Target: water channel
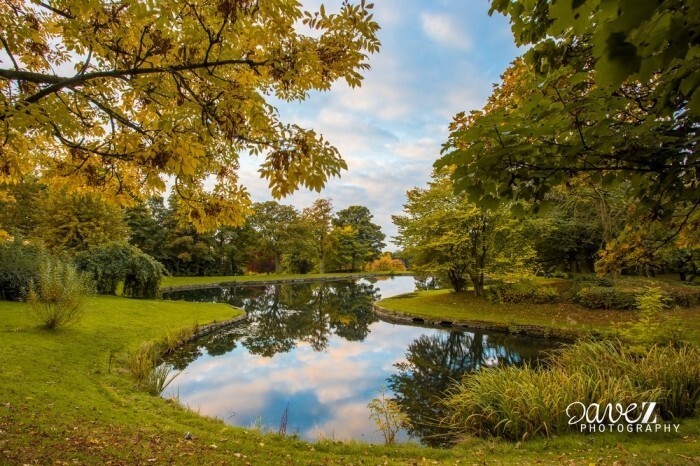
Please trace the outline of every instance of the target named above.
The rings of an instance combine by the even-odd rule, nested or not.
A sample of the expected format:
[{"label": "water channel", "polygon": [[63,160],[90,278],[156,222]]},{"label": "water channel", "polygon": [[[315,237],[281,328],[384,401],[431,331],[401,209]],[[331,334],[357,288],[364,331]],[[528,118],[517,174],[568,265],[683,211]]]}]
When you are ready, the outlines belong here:
[{"label": "water channel", "polygon": [[379,443],[384,439],[369,416],[368,404],[384,386],[388,393],[410,417],[413,427],[403,434],[402,440],[411,439],[432,445],[443,445],[446,440],[435,420],[442,415],[435,397],[465,373],[486,366],[535,363],[543,350],[550,349],[555,343],[547,340],[479,331],[463,332],[392,324],[377,319],[372,310],[373,300],[413,291],[416,285],[412,276],[284,285],[218,287],[166,293],[165,299],[229,303],[247,310],[247,320],[203,338],[183,348],[168,361],[180,373],[164,393],[166,397],[177,396],[181,403],[206,415],[218,417],[230,424],[298,435],[306,440],[333,439],[351,439]]}]

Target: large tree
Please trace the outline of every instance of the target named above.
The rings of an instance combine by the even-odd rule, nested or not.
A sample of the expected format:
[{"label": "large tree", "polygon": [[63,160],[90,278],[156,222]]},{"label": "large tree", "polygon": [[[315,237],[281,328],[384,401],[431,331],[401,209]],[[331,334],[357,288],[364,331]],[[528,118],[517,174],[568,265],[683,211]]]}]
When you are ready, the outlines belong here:
[{"label": "large tree", "polygon": [[360,266],[379,257],[382,249],[385,245],[383,241],[385,237],[380,226],[372,222],[372,215],[367,207],[355,205],[337,212],[333,222],[334,226],[340,230],[338,245],[339,251],[350,265],[350,269],[354,271]]},{"label": "large tree", "polygon": [[657,242],[656,249],[675,239],[682,246],[691,246],[698,241],[697,229],[700,224],[700,199],[697,172],[700,167],[697,146],[699,124],[698,44],[700,17],[698,8],[683,1],[646,2],[644,6],[631,2],[504,1],[494,0],[491,7],[511,16],[517,43],[535,45],[507,70],[483,111],[456,115],[443,156],[436,166],[456,166],[453,177],[457,190],[467,192],[472,200],[487,207],[517,199],[531,200],[536,209],[546,203],[547,196],[556,186],[565,186],[573,176],[586,175],[593,186],[609,191],[629,182],[630,210],[627,225],[617,240],[610,242],[600,264],[609,269],[619,267],[626,253],[641,246],[642,231],[659,223],[669,227],[670,236]]},{"label": "large tree", "polygon": [[61,189],[48,192],[39,205],[41,214],[35,233],[51,251],[75,253],[123,239],[127,235],[128,229],[123,217],[122,209],[116,209],[94,193],[73,193]]},{"label": "large tree", "polygon": [[[239,154],[246,153],[264,157],[259,174],[269,181],[273,196],[283,196],[302,186],[319,191],[330,177],[347,167],[336,149],[314,131],[281,121],[275,108],[266,101],[268,95],[287,101],[304,99],[312,90],[328,90],[334,82],[343,79],[351,86],[361,85],[361,71],[368,69],[368,54],[378,52],[377,25],[372,19],[370,4],[344,2],[339,12],[332,14],[323,9],[309,14],[295,0],[160,0],[152,3],[139,0],[58,0],[49,2],[2,1],[0,9],[0,185],[38,173],[45,183],[109,193],[108,198],[123,202],[164,191],[167,177],[175,180],[174,190],[183,198],[180,207],[197,228],[212,229],[221,224],[241,224],[252,202],[238,177]],[[314,31],[313,35],[302,34],[301,24]],[[205,178],[213,181],[213,189],[205,188]]]},{"label": "large tree", "polygon": [[322,198],[317,200],[309,207],[301,211],[304,218],[308,223],[313,240],[317,258],[319,271],[321,273],[325,273],[326,261],[333,248],[334,238],[332,234],[333,206],[331,200]]},{"label": "large tree", "polygon": [[454,195],[451,181],[447,172],[436,172],[427,189],[414,188],[407,193],[408,198],[404,208],[404,215],[392,217],[399,231],[396,241],[412,257],[412,269],[445,275],[455,291],[463,291],[470,280],[476,297],[482,295],[486,273],[500,270],[515,271],[531,256],[531,252],[519,234],[518,222],[509,217],[507,209],[502,208],[493,210],[479,208],[464,195]]},{"label": "large tree", "polygon": [[294,207],[286,205],[282,205],[274,201],[266,201],[268,202],[258,203],[253,206],[253,214],[249,217],[248,221],[254,230],[258,233],[260,246],[273,254],[274,260],[274,269],[275,273],[279,273],[283,253],[288,249],[288,245],[291,243],[297,229],[299,213]]}]

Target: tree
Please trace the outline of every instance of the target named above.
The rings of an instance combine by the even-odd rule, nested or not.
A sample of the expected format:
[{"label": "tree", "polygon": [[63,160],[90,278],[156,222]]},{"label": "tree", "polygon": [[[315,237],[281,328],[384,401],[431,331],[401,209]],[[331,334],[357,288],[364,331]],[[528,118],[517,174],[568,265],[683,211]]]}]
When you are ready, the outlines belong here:
[{"label": "tree", "polygon": [[330,199],[319,199],[313,202],[311,207],[305,208],[302,213],[303,216],[309,223],[311,230],[319,266],[319,273],[325,273],[325,264],[327,257],[332,249],[332,242],[333,238],[331,234],[332,229],[333,211],[333,207]]},{"label": "tree", "polygon": [[19,236],[25,238],[35,237],[37,228],[42,216],[41,208],[47,194],[46,186],[40,183],[35,178],[29,177],[15,184],[10,184],[0,187],[0,191],[5,193],[5,199],[0,201],[0,210],[2,214],[0,218],[0,239],[3,231],[13,236]]},{"label": "tree", "polygon": [[145,253],[161,261],[165,258],[164,246],[166,238],[166,231],[164,222],[166,215],[166,210],[161,197],[150,198],[146,203],[140,202],[132,208],[126,209],[124,215],[125,221],[129,229],[129,243],[137,247]]},{"label": "tree", "polygon": [[[616,190],[627,184],[627,196],[631,206],[625,230],[617,241],[611,241],[601,265],[607,270],[619,269],[624,260],[624,251],[635,249],[646,225],[660,222],[670,227],[671,234],[665,241],[677,240],[680,246],[689,247],[697,241],[696,231],[700,225],[700,191],[696,174],[700,161],[695,145],[699,126],[698,119],[687,107],[687,101],[678,100],[672,113],[657,111],[659,89],[664,83],[664,74],[646,82],[625,82],[613,91],[596,83],[595,59],[590,55],[590,45],[584,37],[569,42],[561,52],[567,56],[544,70],[540,69],[542,57],[519,60],[503,75],[502,83],[494,92],[483,111],[457,115],[450,128],[452,132],[437,167],[454,166],[453,178],[457,191],[466,192],[473,201],[486,208],[516,200],[528,201],[534,212],[548,208],[547,196],[554,188],[567,186],[571,178],[585,176],[591,185],[606,190]],[[522,203],[511,204],[522,214]]]},{"label": "tree", "polygon": [[274,201],[266,201],[268,202],[258,203],[253,206],[253,214],[249,217],[248,221],[260,238],[259,242],[262,247],[270,251],[274,258],[274,272],[279,274],[282,256],[287,249],[289,243],[295,235],[293,227],[297,226],[297,219],[299,215],[294,207],[280,204]]},{"label": "tree", "polygon": [[217,274],[222,276],[231,275],[242,275],[245,271],[245,265],[248,259],[249,251],[250,247],[254,244],[254,236],[256,235],[248,223],[240,227],[232,227],[228,226],[220,227],[214,234],[216,256],[219,264]]},{"label": "tree", "polygon": [[380,226],[371,222],[373,217],[368,208],[363,206],[354,205],[339,211],[333,221],[333,225],[340,230],[338,248],[341,254],[345,255],[350,263],[350,269],[354,271],[366,263],[379,257],[382,249],[385,245],[383,241],[385,237]]},{"label": "tree", "polygon": [[124,238],[128,230],[123,218],[122,211],[104,201],[100,196],[89,192],[76,194],[63,190],[51,191],[46,196],[40,207],[42,214],[40,218],[36,233],[51,251],[66,251],[74,253],[107,244]]},{"label": "tree", "polygon": [[684,0],[667,0],[648,2],[590,0],[569,2],[561,1],[492,0],[490,13],[497,11],[510,17],[516,45],[534,44],[530,56],[535,60],[546,58],[540,64],[557,66],[558,62],[549,60],[582,37],[587,37],[591,56],[595,59],[596,82],[613,90],[625,81],[647,82],[660,74],[664,75],[664,83],[659,92],[659,109],[679,99],[688,103],[688,110],[700,116],[700,95],[696,92],[700,82],[694,78],[700,71],[700,63],[697,59],[700,48],[700,9],[695,3]]},{"label": "tree", "polygon": [[485,274],[504,268],[511,270],[517,269],[530,259],[532,253],[519,235],[518,222],[508,217],[507,209],[493,210],[480,209],[463,195],[454,195],[448,172],[433,172],[433,179],[427,189],[414,188],[407,193],[408,200],[404,206],[405,215],[392,217],[399,231],[396,241],[412,256],[413,270],[446,274],[455,292],[464,291],[469,277],[476,296],[482,296]]},{"label": "tree", "polygon": [[[4,2],[0,4],[1,43],[4,57],[0,75],[0,149],[0,183],[14,183],[26,174],[39,173],[45,184],[100,191],[108,198],[125,203],[164,191],[166,176],[175,179],[175,190],[183,200],[179,207],[199,229],[212,229],[221,224],[240,225],[252,202],[236,175],[240,152],[265,157],[259,173],[269,181],[273,196],[284,196],[302,186],[319,191],[330,176],[336,176],[347,167],[336,149],[312,130],[281,122],[276,109],[265,100],[270,95],[288,101],[304,99],[311,91],[324,91],[341,78],[354,87],[361,84],[360,72],[369,68],[367,55],[379,51],[378,25],[371,17],[372,4],[344,2],[339,12],[330,15],[322,6],[317,13],[303,12],[297,1],[162,0],[157,2],[60,0],[55,2]],[[316,31],[312,36],[298,32],[300,23]],[[203,186],[206,178],[215,181],[211,191]]]}]

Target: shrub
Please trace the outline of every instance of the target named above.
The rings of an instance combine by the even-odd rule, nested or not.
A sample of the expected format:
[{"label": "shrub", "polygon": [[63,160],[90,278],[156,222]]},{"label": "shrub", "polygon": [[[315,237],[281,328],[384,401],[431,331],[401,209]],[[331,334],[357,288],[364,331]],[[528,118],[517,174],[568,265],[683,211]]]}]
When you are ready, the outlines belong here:
[{"label": "shrub", "polygon": [[21,240],[16,238],[14,241],[0,243],[0,299],[11,300],[21,300],[26,296],[31,282],[36,282],[39,277],[39,269],[44,256],[44,251],[39,246],[28,244],[24,244]]},{"label": "shrub", "polygon": [[46,258],[40,268],[37,283],[31,282],[27,296],[27,300],[36,319],[47,329],[53,329],[77,322],[83,315],[87,299],[93,292],[93,284],[88,275],[78,272],[72,264],[53,258]]},{"label": "shrub", "polygon": [[636,309],[638,301],[644,294],[649,286],[658,287],[665,305],[672,306],[690,307],[700,303],[700,288],[689,285],[662,281],[655,281],[647,279],[628,279],[619,279],[612,287],[594,286],[583,286],[574,295],[573,300],[588,308],[597,309]]},{"label": "shrub", "polygon": [[119,284],[124,278],[129,260],[134,253],[134,247],[124,242],[116,242],[100,247],[91,249],[77,254],[75,258],[76,266],[78,269],[91,274],[95,282],[96,290],[98,294],[115,295]]},{"label": "shrub", "polygon": [[553,353],[549,365],[541,369],[509,367],[488,368],[467,376],[452,388],[444,402],[450,413],[443,421],[456,435],[467,434],[482,436],[498,435],[515,441],[533,435],[547,436],[576,429],[576,425],[570,425],[565,407],[574,402],[580,402],[585,405],[619,403],[624,406],[649,400],[656,400],[662,418],[667,420],[693,415],[700,397],[700,352],[694,347],[653,346],[642,357],[618,343],[606,342],[580,342]]},{"label": "shrub", "polygon": [[586,307],[593,309],[635,309],[637,306],[637,301],[641,291],[635,290],[627,290],[616,287],[587,286],[579,290],[574,296],[574,301]]},{"label": "shrub", "polygon": [[123,292],[124,296],[136,298],[154,298],[158,296],[161,280],[165,273],[166,269],[162,264],[149,255],[139,251],[131,257],[124,280],[124,287]]},{"label": "shrub", "polygon": [[368,406],[370,410],[370,418],[374,421],[384,438],[386,445],[390,445],[395,444],[396,436],[402,428],[407,428],[410,424],[409,417],[401,409],[396,401],[387,397],[386,387],[380,387],[380,396],[372,399]]},{"label": "shrub", "polygon": [[573,274],[573,281],[584,286],[610,287],[614,286],[614,282],[610,279],[606,277],[601,277],[595,274]]},{"label": "shrub", "polygon": [[181,372],[175,372],[173,375],[173,367],[167,364],[161,363],[160,356],[162,344],[155,344],[152,342],[146,342],[140,345],[138,350],[128,356],[126,360],[126,368],[141,387],[154,396],[160,395]]},{"label": "shrub", "polygon": [[511,282],[498,282],[494,283],[487,288],[484,293],[487,299],[493,302],[520,303],[535,303],[539,304],[546,303],[550,303],[558,301],[559,295],[556,289],[550,286],[537,284],[533,280],[526,278],[521,278]]},{"label": "shrub", "polygon": [[367,265],[366,270],[371,272],[384,271],[390,271],[397,272],[406,270],[406,267],[403,261],[399,259],[393,259],[390,253],[384,253],[377,259]]},{"label": "shrub", "polygon": [[136,247],[124,242],[116,242],[97,248],[91,249],[76,256],[76,263],[79,269],[91,274],[95,281],[98,294],[116,294],[119,282],[124,282],[123,294],[128,297],[141,298],[157,298],[161,280],[165,272],[165,267],[159,262]]}]

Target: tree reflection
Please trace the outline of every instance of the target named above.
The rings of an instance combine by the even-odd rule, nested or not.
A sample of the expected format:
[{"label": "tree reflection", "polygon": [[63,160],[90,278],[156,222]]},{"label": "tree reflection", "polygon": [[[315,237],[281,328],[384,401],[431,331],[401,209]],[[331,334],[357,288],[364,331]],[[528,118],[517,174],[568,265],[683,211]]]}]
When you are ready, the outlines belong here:
[{"label": "tree reflection", "polygon": [[378,289],[371,283],[343,281],[328,283],[285,284],[250,287],[245,286],[193,290],[170,293],[167,297],[192,301],[225,302],[246,310],[248,320],[241,324],[218,332],[198,340],[197,344],[183,348],[172,361],[178,368],[183,367],[201,355],[201,349],[205,349],[209,355],[221,355],[233,350],[239,343],[251,353],[267,357],[290,351],[301,343],[307,344],[316,351],[324,351],[332,333],[350,341],[363,341],[369,333],[369,326],[376,321],[371,305],[378,296]]},{"label": "tree reflection", "polygon": [[406,361],[395,364],[399,372],[387,379],[389,386],[395,395],[395,400],[412,421],[408,433],[412,436],[420,439],[423,443],[433,446],[443,446],[452,442],[447,430],[440,426],[440,421],[446,414],[440,400],[448,388],[465,374],[473,372],[485,366],[520,364],[534,360],[542,344],[528,345],[528,341],[505,335],[461,332],[445,332],[429,336],[423,335],[409,345],[406,355]]}]

